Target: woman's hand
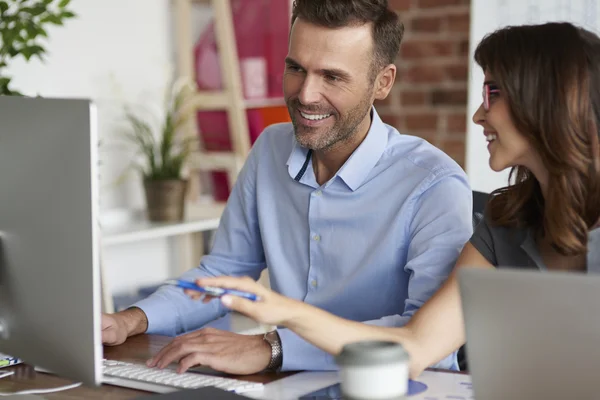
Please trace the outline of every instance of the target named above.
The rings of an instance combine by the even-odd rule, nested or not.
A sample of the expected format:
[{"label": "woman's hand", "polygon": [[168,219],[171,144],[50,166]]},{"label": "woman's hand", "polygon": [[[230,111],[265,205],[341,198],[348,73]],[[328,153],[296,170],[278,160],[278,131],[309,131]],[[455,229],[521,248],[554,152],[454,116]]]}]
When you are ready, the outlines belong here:
[{"label": "woman's hand", "polygon": [[[238,290],[254,294],[258,296],[259,300],[253,301],[232,295],[226,295],[220,298],[223,305],[231,309],[239,312],[259,322],[270,325],[285,325],[289,321],[306,306],[301,302],[286,297],[278,294],[264,287],[249,277],[238,277],[220,276],[222,277],[204,278],[196,280],[196,284],[200,286],[215,287]],[[189,296],[196,299],[201,298],[205,302],[211,301],[213,297],[204,295],[203,293],[191,290],[185,290],[185,293]]]},{"label": "woman's hand", "polygon": [[[200,286],[239,290],[257,295],[261,299],[254,301],[232,295],[224,295],[220,300],[225,306],[248,316],[264,324],[285,326],[318,347],[331,354],[338,354],[343,345],[361,340],[386,340],[400,342],[410,355],[410,378],[417,378],[427,366],[422,360],[423,349],[418,346],[413,331],[405,327],[401,328],[379,327],[340,318],[308,304],[283,296],[272,291],[259,284],[249,277],[237,277],[221,276],[212,278],[204,278],[196,280],[196,284]],[[185,293],[190,297],[208,302],[215,298],[203,293],[186,289]]]}]

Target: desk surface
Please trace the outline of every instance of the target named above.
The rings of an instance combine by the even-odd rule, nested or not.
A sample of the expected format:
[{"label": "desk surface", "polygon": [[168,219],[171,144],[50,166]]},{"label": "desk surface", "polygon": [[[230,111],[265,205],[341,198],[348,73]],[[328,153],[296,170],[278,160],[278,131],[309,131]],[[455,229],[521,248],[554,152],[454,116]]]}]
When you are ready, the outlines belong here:
[{"label": "desk surface", "polygon": [[[72,381],[64,379],[48,374],[37,372],[30,365],[19,365],[14,367],[4,368],[0,371],[15,371],[14,375],[0,379],[0,392],[13,392],[34,389],[44,389],[72,384]],[[152,335],[139,335],[128,339],[123,345],[104,348],[104,358],[109,359],[143,363],[172,340],[168,337]],[[98,388],[79,387],[61,392],[39,395],[47,399],[116,399],[132,399],[148,393],[146,392],[107,385],[103,385]],[[285,374],[266,373],[241,377],[241,379],[258,382],[269,383],[291,374]]]}]

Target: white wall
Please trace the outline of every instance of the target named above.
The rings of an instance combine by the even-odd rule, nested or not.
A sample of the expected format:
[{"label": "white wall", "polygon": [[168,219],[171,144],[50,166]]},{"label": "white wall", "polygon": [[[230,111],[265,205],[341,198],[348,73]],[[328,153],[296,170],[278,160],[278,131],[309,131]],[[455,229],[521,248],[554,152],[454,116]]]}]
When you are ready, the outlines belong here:
[{"label": "white wall", "polygon": [[[117,132],[124,102],[159,108],[163,101],[165,88],[174,67],[175,51],[173,43],[169,0],[73,0],[71,6],[78,17],[67,21],[65,26],[48,28],[49,37],[47,62],[43,64],[36,59],[29,63],[19,60],[10,65],[9,74],[14,77],[11,87],[28,95],[41,95],[47,97],[80,97],[93,99],[98,105],[99,128],[102,145],[100,149],[101,169],[101,209],[104,214],[115,208],[139,208],[144,206],[143,194],[138,176],[132,175],[123,185],[115,186],[115,180],[122,174],[130,159],[131,150],[117,143]],[[111,288],[116,292],[126,292],[137,286],[159,282],[169,276],[170,252],[167,240],[157,240],[108,248],[103,256]],[[194,11],[194,32],[197,37],[210,16],[205,8]]]},{"label": "white wall", "polygon": [[[485,35],[502,26],[563,20],[574,22],[587,28],[597,33],[600,25],[600,6],[596,0],[471,0],[470,60],[472,60],[474,51],[477,44]],[[489,192],[495,189],[506,185],[508,181],[508,170],[498,174],[490,169],[488,163],[489,156],[482,128],[470,122],[468,126],[466,167],[473,189]],[[483,71],[472,61],[470,75],[468,111],[469,117],[474,113],[481,103],[482,97]]]},{"label": "white wall", "polygon": [[171,65],[168,0],[125,0],[75,0],[71,4],[78,17],[69,21],[62,27],[50,27],[49,32],[47,63],[42,63],[36,60],[28,63],[20,59],[11,64],[9,71],[14,77],[12,86],[28,95],[39,94],[46,97],[79,97],[92,98],[98,105],[100,137],[104,144],[100,147],[101,170],[101,206],[103,210],[115,207],[141,204],[143,199],[140,187],[130,180],[124,189],[113,184],[117,176],[121,174],[127,162],[125,149],[118,151],[116,129],[122,116],[123,103],[160,103]]}]

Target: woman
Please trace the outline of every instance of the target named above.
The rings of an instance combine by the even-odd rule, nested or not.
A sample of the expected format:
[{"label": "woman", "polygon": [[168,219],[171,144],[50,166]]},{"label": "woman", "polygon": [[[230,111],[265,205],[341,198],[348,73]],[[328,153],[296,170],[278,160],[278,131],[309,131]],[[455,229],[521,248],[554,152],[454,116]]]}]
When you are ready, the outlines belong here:
[{"label": "woman", "polygon": [[588,246],[588,240],[600,241],[600,229],[596,229],[600,216],[600,159],[599,140],[600,112],[600,40],[596,35],[567,23],[549,23],[542,25],[508,27],[497,31],[483,39],[476,49],[475,60],[485,73],[482,104],[473,116],[473,121],[482,127],[488,142],[489,164],[493,170],[500,171],[510,167],[514,184],[493,192],[488,204],[485,217],[461,252],[452,275],[433,297],[417,312],[406,326],[401,328],[380,328],[342,319],[304,303],[281,296],[246,278],[221,277],[198,280],[199,285],[226,287],[257,293],[263,300],[255,302],[229,296],[221,298],[225,305],[264,323],[286,326],[325,351],[335,354],[347,343],[368,339],[383,339],[401,342],[411,355],[411,376],[416,376],[460,347],[465,341],[465,337],[456,271],[461,268],[492,268],[506,266],[544,270],[584,271],[593,269],[592,258],[600,262],[600,245]]}]

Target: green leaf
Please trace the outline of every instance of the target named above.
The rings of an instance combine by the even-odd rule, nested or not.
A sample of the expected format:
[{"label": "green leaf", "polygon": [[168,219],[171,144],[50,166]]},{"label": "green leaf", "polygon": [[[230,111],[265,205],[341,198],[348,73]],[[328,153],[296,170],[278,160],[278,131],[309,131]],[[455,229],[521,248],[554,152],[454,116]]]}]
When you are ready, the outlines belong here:
[{"label": "green leaf", "polygon": [[40,26],[36,26],[37,32],[39,36],[48,37],[48,35],[45,29],[44,29]]},{"label": "green leaf", "polygon": [[60,17],[63,19],[74,18],[76,16],[73,12],[67,11],[63,11],[62,13],[61,11]]},{"label": "green leaf", "polygon": [[11,30],[4,30],[0,32],[0,33],[2,37],[2,43],[3,43],[2,47],[0,51],[7,54],[9,49],[14,41],[15,33]]},{"label": "green leaf", "polygon": [[32,56],[41,54],[44,52],[44,48],[38,45],[30,45],[32,46],[27,46],[22,49],[21,48],[21,52],[27,61],[29,61]]},{"label": "green leaf", "polygon": [[33,54],[30,48],[26,47],[26,48],[21,49],[21,53],[28,62]]},{"label": "green leaf", "polygon": [[33,45],[31,45],[30,48],[35,56],[36,55],[46,52],[45,51],[45,50],[42,46],[35,44]]},{"label": "green leaf", "polygon": [[14,57],[18,55],[19,53],[19,52],[14,46],[10,45],[7,49],[7,55],[8,53],[10,57]]},{"label": "green leaf", "polygon": [[197,138],[183,138],[178,135],[180,126],[194,114],[190,112],[182,113],[182,108],[185,102],[186,92],[183,88],[175,87],[168,93],[166,113],[159,131],[160,135],[155,138],[149,124],[127,110],[126,118],[134,130],[125,134],[126,138],[135,144],[140,153],[144,155],[147,168],[144,175],[147,179],[157,180],[181,178],[181,173],[187,159],[194,149]]},{"label": "green leaf", "polygon": [[38,29],[35,23],[29,20],[25,26],[25,29],[30,39],[34,39],[40,34]]},{"label": "green leaf", "polygon": [[63,24],[62,21],[58,15],[50,14],[41,18],[40,22],[43,23],[52,23],[56,25],[61,25]]},{"label": "green leaf", "polygon": [[65,8],[68,4],[69,6],[69,4],[71,0],[61,0],[58,5],[59,8]]},{"label": "green leaf", "polygon": [[25,14],[33,15],[33,14],[35,11],[36,10],[32,7],[21,7],[19,11],[20,13]]},{"label": "green leaf", "polygon": [[0,77],[0,90],[5,89],[3,88],[8,88],[8,86],[10,82],[11,78],[4,77]]},{"label": "green leaf", "polygon": [[11,78],[5,77],[1,77],[0,75],[0,95],[15,96],[22,96],[22,93],[13,90],[9,88],[9,83],[10,85]]},{"label": "green leaf", "polygon": [[11,29],[14,41],[18,41],[22,43],[26,42],[27,38],[23,36],[24,33],[26,37],[26,26],[24,22],[19,20],[15,24],[13,29]]},{"label": "green leaf", "polygon": [[6,1],[0,1],[0,14],[4,14],[8,9],[9,7]]},{"label": "green leaf", "polygon": [[4,94],[4,95],[11,96],[23,96],[23,94],[21,92],[9,89],[8,88]]},{"label": "green leaf", "polygon": [[31,14],[34,16],[38,16],[46,12],[47,11],[47,7],[42,3],[38,3],[33,7],[32,8]]}]

